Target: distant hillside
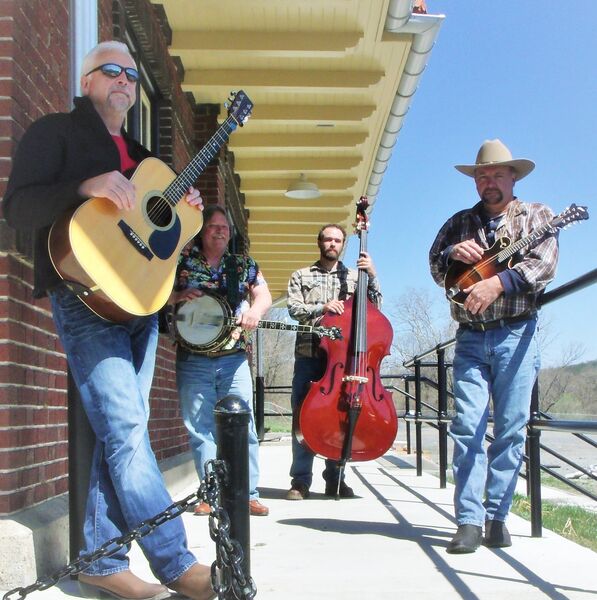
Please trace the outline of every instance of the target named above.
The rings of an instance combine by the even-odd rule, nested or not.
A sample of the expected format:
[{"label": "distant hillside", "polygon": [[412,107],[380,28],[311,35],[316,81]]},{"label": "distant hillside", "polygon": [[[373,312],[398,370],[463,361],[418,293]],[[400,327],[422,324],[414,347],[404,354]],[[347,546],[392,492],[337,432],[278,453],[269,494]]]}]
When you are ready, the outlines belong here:
[{"label": "distant hillside", "polygon": [[540,405],[542,410],[551,413],[587,415],[597,416],[597,360],[595,360],[564,367],[543,369],[539,375]]}]

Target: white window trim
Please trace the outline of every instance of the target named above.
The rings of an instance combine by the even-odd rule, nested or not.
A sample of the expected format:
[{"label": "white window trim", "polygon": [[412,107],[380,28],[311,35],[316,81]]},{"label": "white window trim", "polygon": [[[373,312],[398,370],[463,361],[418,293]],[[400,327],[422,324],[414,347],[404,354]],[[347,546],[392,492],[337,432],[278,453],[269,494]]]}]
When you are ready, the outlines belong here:
[{"label": "white window trim", "polygon": [[70,75],[70,97],[80,94],[80,73],[83,59],[88,52],[98,44],[98,7],[97,0],[70,0],[70,12],[71,16],[70,23],[71,66]]}]

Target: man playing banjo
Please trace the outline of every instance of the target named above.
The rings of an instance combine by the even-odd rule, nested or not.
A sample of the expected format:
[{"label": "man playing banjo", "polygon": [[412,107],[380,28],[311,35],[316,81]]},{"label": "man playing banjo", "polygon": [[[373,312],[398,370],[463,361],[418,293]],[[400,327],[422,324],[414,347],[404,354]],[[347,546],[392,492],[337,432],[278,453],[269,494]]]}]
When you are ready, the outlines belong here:
[{"label": "man playing banjo", "polygon": [[[225,209],[213,204],[203,211],[204,224],[199,236],[184,248],[178,263],[175,289],[170,298],[170,302],[185,308],[185,318],[193,318],[193,310],[198,314],[207,312],[201,304],[206,304],[208,313],[219,305],[236,317],[236,327],[223,326],[223,330],[212,335],[217,343],[190,344],[178,339],[176,367],[177,384],[182,415],[190,437],[190,444],[199,478],[203,480],[205,462],[216,457],[215,425],[213,411],[217,401],[229,395],[235,395],[242,399],[251,412],[249,432],[249,506],[251,515],[266,516],[270,510],[260,502],[257,487],[259,476],[258,452],[259,446],[252,408],[252,379],[246,355],[247,332],[256,328],[261,318],[271,305],[272,299],[266,282],[255,261],[249,256],[232,254],[227,250],[232,231]],[[209,338],[215,321],[225,323],[226,319],[208,319],[205,325],[205,339]],[[202,515],[210,514],[209,504],[201,503],[195,509],[195,514]]]}]

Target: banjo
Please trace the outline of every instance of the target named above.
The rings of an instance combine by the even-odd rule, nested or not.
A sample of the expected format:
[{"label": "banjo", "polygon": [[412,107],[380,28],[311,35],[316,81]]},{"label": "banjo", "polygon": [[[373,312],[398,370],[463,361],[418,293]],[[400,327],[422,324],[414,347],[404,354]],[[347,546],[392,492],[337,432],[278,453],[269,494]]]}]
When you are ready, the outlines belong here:
[{"label": "banjo", "polygon": [[[225,300],[216,296],[205,294],[199,297],[178,304],[172,317],[172,327],[175,338],[186,349],[196,352],[215,352],[221,350],[230,340],[231,332],[238,327],[236,321],[228,304]],[[279,321],[261,320],[257,327],[261,329],[286,330],[303,333],[312,333],[320,337],[328,337],[332,340],[342,339],[341,330],[336,327],[326,327],[284,323]]]}]

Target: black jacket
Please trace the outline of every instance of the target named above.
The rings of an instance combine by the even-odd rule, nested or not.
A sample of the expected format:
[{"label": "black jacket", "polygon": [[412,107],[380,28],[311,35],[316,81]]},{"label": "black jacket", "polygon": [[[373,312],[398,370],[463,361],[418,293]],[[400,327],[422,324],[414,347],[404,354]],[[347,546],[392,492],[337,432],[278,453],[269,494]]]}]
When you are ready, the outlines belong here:
[{"label": "black jacket", "polygon": [[[75,108],[69,113],[58,113],[44,116],[32,124],[24,134],[17,150],[3,203],[3,211],[8,224],[17,229],[35,230],[34,265],[34,297],[43,297],[47,289],[59,283],[60,279],[51,262],[47,246],[49,230],[54,221],[66,211],[74,209],[87,199],[78,194],[77,189],[84,180],[108,172],[120,169],[120,157],[117,147],[88,97],[74,98]],[[139,162],[151,154],[135,141],[127,137],[123,131],[131,158]]]}]

